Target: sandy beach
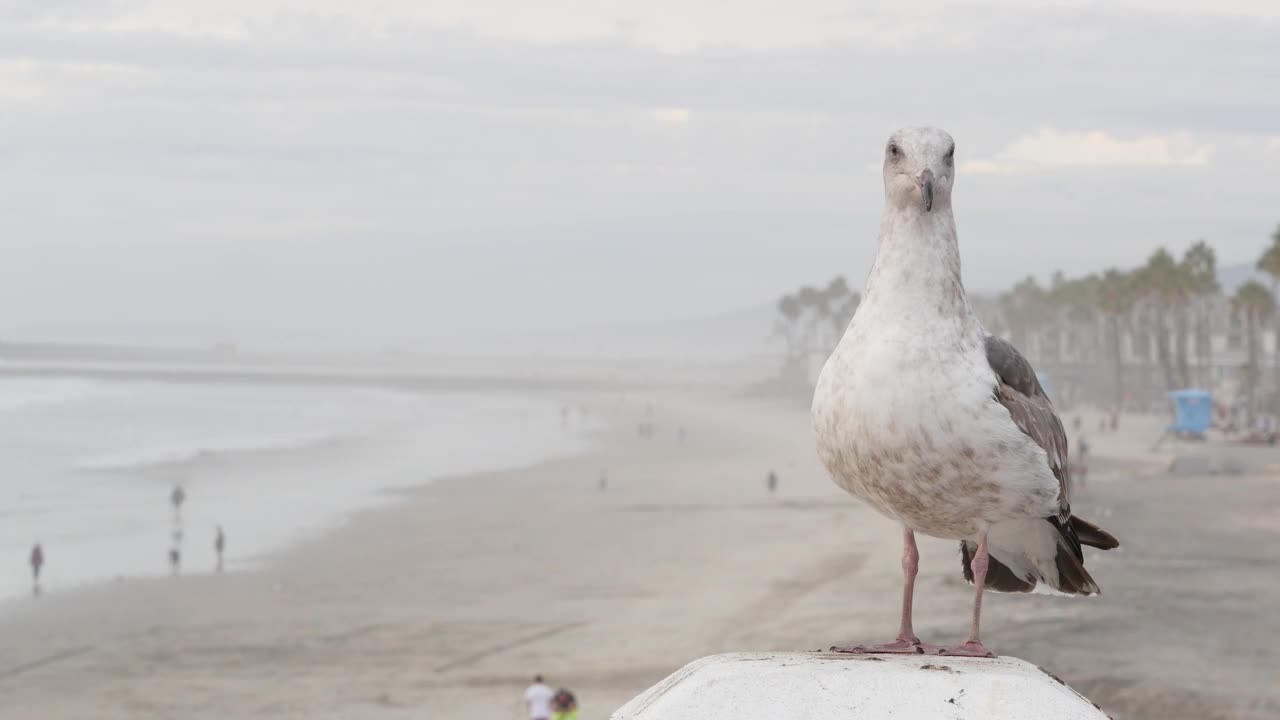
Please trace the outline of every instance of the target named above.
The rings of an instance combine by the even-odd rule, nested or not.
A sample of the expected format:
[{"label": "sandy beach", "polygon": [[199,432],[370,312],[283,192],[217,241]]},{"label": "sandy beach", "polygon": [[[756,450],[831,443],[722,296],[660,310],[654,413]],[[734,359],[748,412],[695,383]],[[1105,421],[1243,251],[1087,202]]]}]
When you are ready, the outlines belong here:
[{"label": "sandy beach", "polygon": [[[256,571],[217,576],[124,581],[13,604],[0,619],[0,718],[522,718],[520,694],[535,672],[578,694],[584,720],[601,720],[632,696],[696,657],[731,650],[813,650],[839,643],[886,640],[895,628],[901,586],[897,528],[834,487],[817,464],[805,409],[743,399],[656,397],[654,438],[636,437],[640,409],[617,413],[591,452],[526,468],[443,480],[404,493],[398,502],[359,514],[335,531],[284,552]],[[1176,448],[1147,452],[1162,420],[1126,418],[1119,434],[1090,436],[1095,468],[1075,507],[1119,536],[1123,549],[1086,559],[1105,594],[1089,600],[1027,596],[988,596],[983,637],[995,650],[1043,665],[1119,718],[1271,718],[1280,715],[1280,692],[1274,684],[1280,625],[1270,608],[1278,594],[1280,478],[1263,468],[1280,460],[1280,450],[1240,449],[1248,475],[1170,475],[1163,470]],[[929,642],[958,642],[965,632],[971,597],[954,543],[925,539],[917,591],[917,631]],[[776,497],[766,493],[765,476],[772,467],[781,479]],[[607,493],[597,487],[602,470],[609,476]]]}]

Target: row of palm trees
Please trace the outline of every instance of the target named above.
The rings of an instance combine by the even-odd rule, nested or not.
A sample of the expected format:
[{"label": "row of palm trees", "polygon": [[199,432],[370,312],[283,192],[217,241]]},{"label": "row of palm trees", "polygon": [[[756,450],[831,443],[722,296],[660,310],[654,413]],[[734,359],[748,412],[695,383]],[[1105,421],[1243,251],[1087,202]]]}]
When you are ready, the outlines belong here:
[{"label": "row of palm trees", "polygon": [[861,300],[861,293],[851,290],[844,276],[836,276],[825,287],[803,286],[793,293],[785,295],[777,301],[778,320],[775,332],[786,340],[788,351],[788,360],[792,362],[815,351],[832,349],[848,325]]},{"label": "row of palm trees", "polygon": [[[1203,239],[1193,243],[1177,255],[1162,247],[1155,250],[1142,265],[1130,269],[1112,268],[1073,279],[1056,272],[1044,286],[1030,276],[995,297],[970,298],[988,330],[1007,337],[1056,380],[1064,403],[1082,399],[1114,405],[1131,396],[1136,404],[1150,401],[1172,389],[1214,384],[1211,336],[1226,319],[1234,335],[1242,337],[1245,360],[1238,380],[1249,397],[1261,386],[1262,333],[1277,319],[1276,292],[1280,287],[1280,229],[1276,229],[1255,267],[1270,279],[1271,288],[1251,279],[1225,298],[1218,283],[1216,251]],[[777,301],[779,332],[787,339],[790,358],[832,348],[862,299],[840,276],[823,288],[805,287]],[[1280,389],[1280,356],[1277,352],[1272,385]]]},{"label": "row of palm trees", "polygon": [[[1261,385],[1262,333],[1277,318],[1275,292],[1280,283],[1280,231],[1278,227],[1256,263],[1257,269],[1271,278],[1271,289],[1253,279],[1237,287],[1229,298],[1220,294],[1215,251],[1203,239],[1188,246],[1179,258],[1165,248],[1157,248],[1143,265],[1126,270],[1115,268],[1073,279],[1056,272],[1046,289],[1029,277],[998,297],[981,312],[989,330],[1005,335],[1039,361],[1041,367],[1059,373],[1067,382],[1062,389],[1067,395],[1084,395],[1098,402],[1121,403],[1139,385],[1140,401],[1148,401],[1168,390],[1214,384],[1212,335],[1225,319],[1243,339],[1245,359],[1239,381],[1250,401]],[[1276,354],[1274,387],[1280,387],[1280,353]]]},{"label": "row of palm trees", "polygon": [[[1030,276],[997,297],[994,305],[979,310],[989,331],[1006,336],[1039,362],[1040,367],[1071,380],[1073,376],[1093,378],[1091,394],[1121,399],[1126,396],[1126,356],[1155,361],[1165,390],[1208,382],[1211,325],[1219,289],[1214,250],[1205,241],[1197,241],[1177,257],[1162,247],[1153,252],[1144,265],[1127,270],[1115,268],[1077,278],[1066,278],[1060,271],[1052,276],[1048,287],[1042,287]],[[1099,369],[1110,378],[1110,387],[1096,382]],[[1081,388],[1083,382],[1064,383],[1064,392]]]}]

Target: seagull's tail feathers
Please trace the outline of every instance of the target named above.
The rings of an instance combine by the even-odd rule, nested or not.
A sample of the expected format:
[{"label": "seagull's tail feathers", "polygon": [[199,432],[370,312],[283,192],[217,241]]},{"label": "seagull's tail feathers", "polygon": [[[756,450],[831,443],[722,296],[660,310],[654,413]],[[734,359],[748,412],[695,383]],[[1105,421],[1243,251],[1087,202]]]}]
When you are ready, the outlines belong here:
[{"label": "seagull's tail feathers", "polygon": [[[984,587],[1001,592],[1030,592],[1086,596],[1100,593],[1100,589],[1083,565],[1082,544],[1108,550],[1119,546],[1114,537],[1092,524],[1073,516],[1065,524],[1055,517],[998,523],[988,530],[989,563]],[[976,542],[961,541],[964,578],[973,583],[971,560],[976,550]]]},{"label": "seagull's tail feathers", "polygon": [[1069,525],[1074,532],[1080,544],[1104,550],[1119,548],[1119,542],[1115,537],[1093,524],[1076,516],[1072,515],[1069,519]]}]

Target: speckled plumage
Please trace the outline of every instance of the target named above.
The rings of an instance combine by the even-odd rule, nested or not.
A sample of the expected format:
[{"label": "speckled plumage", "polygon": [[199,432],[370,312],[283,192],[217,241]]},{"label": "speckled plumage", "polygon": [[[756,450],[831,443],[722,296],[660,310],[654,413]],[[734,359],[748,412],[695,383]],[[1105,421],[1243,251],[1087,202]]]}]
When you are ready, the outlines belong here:
[{"label": "speckled plumage", "polygon": [[989,337],[971,310],[961,282],[960,260],[951,202],[952,163],[947,148],[955,146],[946,132],[917,128],[897,133],[889,147],[917,160],[911,175],[930,167],[938,182],[927,210],[921,207],[917,188],[902,181],[908,158],[885,154],[886,199],[876,257],[862,301],[850,325],[819,377],[811,412],[820,456],[836,484],[907,528],[935,537],[976,542],[980,532],[988,532],[994,578],[1005,572],[1013,579],[998,590],[1031,590],[1039,581],[1064,592],[1091,594],[1098,589],[1080,563],[1058,557],[1064,547],[1078,557],[1079,543],[1071,532],[1066,437],[1028,362],[1010,344]]}]

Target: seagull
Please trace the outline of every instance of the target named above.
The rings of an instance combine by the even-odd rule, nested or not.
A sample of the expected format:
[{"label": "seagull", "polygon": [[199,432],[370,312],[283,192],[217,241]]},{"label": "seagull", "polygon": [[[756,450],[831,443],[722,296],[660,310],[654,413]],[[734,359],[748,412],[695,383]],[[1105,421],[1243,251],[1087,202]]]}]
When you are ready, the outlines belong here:
[{"label": "seagull", "polygon": [[[933,128],[908,128],[893,133],[885,148],[883,170],[885,197],[876,256],[860,306],[818,379],[811,411],[819,455],[836,484],[902,526],[904,586],[901,623],[895,642],[835,649],[850,652],[933,653],[992,658],[979,636],[983,588],[1005,592],[1043,592],[1086,596],[1100,591],[1083,564],[1082,545],[1105,549],[1119,547],[1115,537],[1071,513],[1068,442],[1062,425],[1030,364],[1011,343],[986,332],[970,307],[961,280],[960,257],[952,208],[955,144],[949,133]],[[964,644],[946,649],[921,643],[912,628],[913,589],[918,566],[915,532],[960,542],[964,578],[975,586],[971,629]]]}]

